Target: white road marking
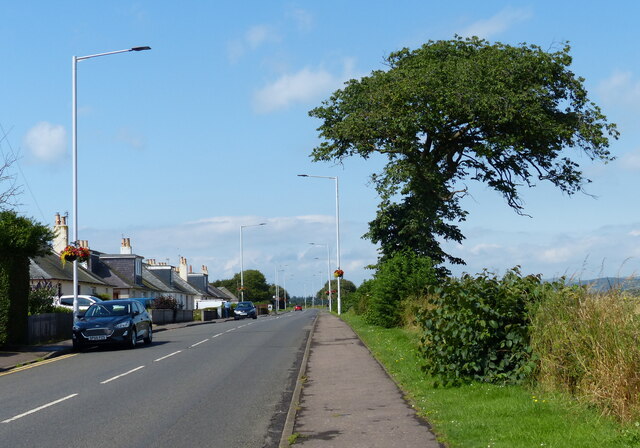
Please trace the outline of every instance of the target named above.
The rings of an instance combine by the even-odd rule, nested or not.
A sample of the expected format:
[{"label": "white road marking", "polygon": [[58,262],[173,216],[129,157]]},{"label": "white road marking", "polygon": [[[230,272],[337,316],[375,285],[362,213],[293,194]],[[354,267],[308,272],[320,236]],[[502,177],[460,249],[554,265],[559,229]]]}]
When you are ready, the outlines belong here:
[{"label": "white road marking", "polygon": [[156,362],[161,361],[165,359],[175,355],[181,352],[181,350],[178,350],[178,351],[171,353],[155,360],[153,361]]},{"label": "white road marking", "polygon": [[231,331],[236,330],[235,326],[234,328],[232,328],[226,331],[226,333],[230,332]]},{"label": "white road marking", "polygon": [[141,369],[145,367],[144,366],[140,366],[124,373],[111,378],[107,380],[101,382],[100,384],[105,384],[122,377]]},{"label": "white road marking", "polygon": [[209,340],[208,338],[206,339],[201,341],[194,344],[190,346],[192,348],[203,343],[208,341]]},{"label": "white road marking", "polygon": [[13,417],[9,419],[2,421],[2,423],[8,423],[16,420],[28,415],[39,411],[69,399],[74,397],[79,394],[75,393],[49,403],[21,414]]},{"label": "white road marking", "polygon": [[224,333],[220,333],[213,335],[212,338],[215,338],[220,336]]}]

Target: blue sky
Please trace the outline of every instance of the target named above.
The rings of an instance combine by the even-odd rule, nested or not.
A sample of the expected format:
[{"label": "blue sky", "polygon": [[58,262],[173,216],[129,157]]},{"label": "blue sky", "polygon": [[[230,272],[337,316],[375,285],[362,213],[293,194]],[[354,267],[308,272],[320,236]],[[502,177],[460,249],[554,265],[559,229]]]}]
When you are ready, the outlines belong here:
[{"label": "blue sky", "polygon": [[0,30],[0,82],[0,152],[21,157],[10,169],[23,189],[18,212],[50,225],[56,212],[71,214],[71,58],[148,44],[152,51],[119,54],[78,62],[79,237],[96,250],[118,253],[122,236],[130,238],[135,253],[175,265],[181,255],[197,270],[207,264],[211,279],[227,278],[240,270],[239,226],[267,222],[266,226],[244,229],[244,269],[260,269],[271,283],[278,268],[292,294],[302,294],[317,290],[326,278],[326,249],[309,246],[309,242],[328,244],[335,259],[335,199],[333,181],[296,177],[297,173],[340,177],[342,266],[347,278],[359,284],[372,273],[363,267],[376,261],[376,247],[361,238],[375,213],[377,198],[367,178],[382,166],[382,160],[350,159],[340,166],[310,162],[309,153],[318,143],[317,122],[307,114],[347,80],[384,68],[384,56],[403,47],[415,48],[427,41],[474,35],[510,44],[525,42],[553,50],[570,40],[574,72],[583,77],[591,97],[622,133],[610,147],[617,160],[606,165],[591,163],[586,157],[577,156],[591,182],[585,194],[569,197],[544,184],[523,193],[528,218],[513,213],[500,196],[477,184],[469,184],[470,195],[464,202],[470,213],[462,228],[467,238],[462,245],[446,243],[447,251],[468,261],[465,267],[451,267],[455,274],[489,269],[500,274],[512,266],[548,277],[566,275],[587,279],[605,275],[633,275],[640,270],[640,221],[636,198],[640,168],[640,148],[637,118],[640,107],[640,77],[637,18],[639,7],[632,1],[609,2],[605,8],[598,3],[470,1],[455,2],[391,1],[247,1],[113,1],[107,2],[3,0]]}]

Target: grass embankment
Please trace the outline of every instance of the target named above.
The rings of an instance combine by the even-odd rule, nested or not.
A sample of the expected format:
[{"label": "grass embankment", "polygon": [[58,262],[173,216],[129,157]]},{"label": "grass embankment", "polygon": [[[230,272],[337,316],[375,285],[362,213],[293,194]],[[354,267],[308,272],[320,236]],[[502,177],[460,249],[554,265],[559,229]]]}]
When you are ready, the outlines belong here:
[{"label": "grass embankment", "polygon": [[431,423],[440,441],[451,447],[504,447],[508,448],[529,447],[640,447],[640,422],[622,426],[611,418],[602,416],[595,410],[559,395],[540,394],[521,386],[499,386],[482,383],[474,383],[459,387],[433,388],[433,379],[426,376],[421,370],[421,361],[418,352],[419,337],[417,333],[404,329],[386,329],[366,324],[361,317],[346,312],[342,317],[357,333],[404,391],[408,399],[422,416]]}]

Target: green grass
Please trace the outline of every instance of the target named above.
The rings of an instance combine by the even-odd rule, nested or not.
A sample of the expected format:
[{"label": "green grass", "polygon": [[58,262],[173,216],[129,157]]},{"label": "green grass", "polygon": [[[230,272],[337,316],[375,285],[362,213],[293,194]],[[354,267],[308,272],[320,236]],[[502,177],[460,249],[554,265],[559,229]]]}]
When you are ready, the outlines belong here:
[{"label": "green grass", "polygon": [[417,350],[419,335],[404,329],[387,329],[367,325],[361,318],[350,313],[341,316],[358,334],[403,390],[408,400],[432,426],[440,441],[451,447],[503,447],[507,448],[530,447],[582,448],[597,447],[640,447],[640,423],[636,422],[624,427],[609,418],[600,416],[598,412],[561,396],[541,395],[521,386],[499,386],[481,383],[474,383],[459,387],[433,388],[433,379],[426,376],[420,369],[421,363]]}]

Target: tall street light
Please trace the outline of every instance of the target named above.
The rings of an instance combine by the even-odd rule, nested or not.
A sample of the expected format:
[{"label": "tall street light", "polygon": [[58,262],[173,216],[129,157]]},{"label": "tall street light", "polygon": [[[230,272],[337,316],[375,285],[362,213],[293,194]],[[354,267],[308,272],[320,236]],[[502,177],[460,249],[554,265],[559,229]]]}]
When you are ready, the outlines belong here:
[{"label": "tall street light", "polygon": [[331,313],[332,309],[332,300],[331,283],[330,264],[330,260],[329,245],[327,244],[322,244],[311,242],[310,245],[321,247],[326,247],[327,255],[327,274],[328,278],[327,283],[327,294],[329,302],[329,310]]},{"label": "tall street light", "polygon": [[[75,246],[78,242],[78,211],[77,154],[77,62],[82,60],[126,52],[150,50],[151,48],[147,46],[135,47],[127,49],[78,57],[72,55],[72,174],[73,230],[73,243]],[[73,306],[74,320],[78,313],[78,260],[73,260],[73,296],[74,294]]]},{"label": "tall street light", "polygon": [[254,227],[263,226],[267,224],[265,223],[258,223],[260,224],[246,225],[241,225],[240,228],[240,243],[241,265],[241,300],[244,301],[244,286],[243,273],[244,269],[243,254],[243,229],[249,227]]},{"label": "tall street light", "polygon": [[[336,256],[337,260],[337,270],[341,269],[340,251],[340,247],[339,208],[339,181],[337,176],[333,177],[329,176],[321,176],[302,174],[298,174],[299,177],[317,178],[326,179],[331,179],[335,181],[336,214],[336,242],[337,252]],[[337,277],[337,312],[339,316],[341,313],[341,281],[340,277]]]}]

